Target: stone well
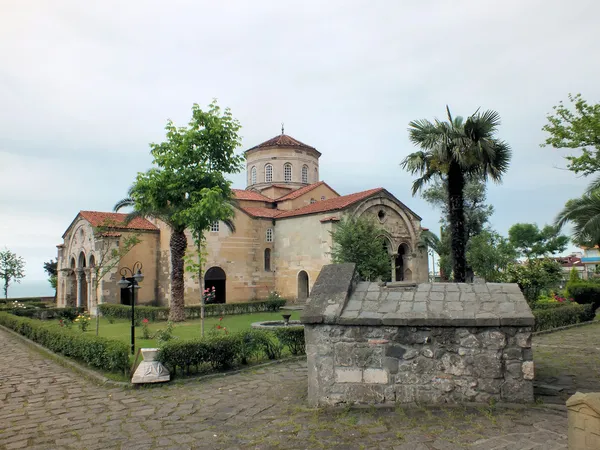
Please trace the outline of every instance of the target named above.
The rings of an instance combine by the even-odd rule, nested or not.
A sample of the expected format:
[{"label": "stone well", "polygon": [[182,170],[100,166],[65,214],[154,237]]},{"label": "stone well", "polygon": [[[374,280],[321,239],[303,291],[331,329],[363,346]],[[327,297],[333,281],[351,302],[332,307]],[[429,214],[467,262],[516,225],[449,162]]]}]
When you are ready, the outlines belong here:
[{"label": "stone well", "polygon": [[346,403],[416,403],[431,404],[466,402],[487,402],[493,399],[506,402],[532,402],[534,373],[531,340],[534,317],[517,284],[470,284],[448,283],[418,284],[408,282],[384,283],[359,282],[354,263],[323,266],[301,318],[304,324],[309,375],[308,398],[311,405],[334,405]]}]

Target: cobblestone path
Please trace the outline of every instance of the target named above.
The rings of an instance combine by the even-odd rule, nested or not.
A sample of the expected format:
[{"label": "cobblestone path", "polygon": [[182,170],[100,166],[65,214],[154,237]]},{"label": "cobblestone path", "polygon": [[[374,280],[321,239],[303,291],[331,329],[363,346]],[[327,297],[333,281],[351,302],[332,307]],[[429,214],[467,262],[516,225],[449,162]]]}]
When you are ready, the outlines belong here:
[{"label": "cobblestone path", "polygon": [[521,450],[566,448],[566,413],[540,408],[516,409],[451,407],[445,408],[423,408],[316,410],[306,407],[306,368],[304,362],[288,363],[206,381],[139,389],[122,389],[97,386],[30,349],[15,337],[0,330],[0,448],[35,448],[46,449],[69,448],[106,449],[202,448],[211,449],[389,449],[400,450],[455,449],[459,448]]}]

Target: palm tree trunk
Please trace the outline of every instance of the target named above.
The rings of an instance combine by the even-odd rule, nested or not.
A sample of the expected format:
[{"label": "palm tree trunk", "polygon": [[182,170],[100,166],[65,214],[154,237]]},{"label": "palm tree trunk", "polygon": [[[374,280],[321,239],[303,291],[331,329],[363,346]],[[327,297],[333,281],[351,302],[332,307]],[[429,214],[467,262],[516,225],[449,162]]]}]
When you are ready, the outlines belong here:
[{"label": "palm tree trunk", "polygon": [[184,300],[184,258],[187,245],[187,239],[184,230],[172,230],[170,241],[171,263],[172,268],[171,275],[171,298],[169,320],[175,322],[185,321]]},{"label": "palm tree trunk", "polygon": [[466,240],[464,210],[464,193],[465,179],[460,167],[457,162],[451,161],[448,173],[448,193],[449,219],[451,234],[451,244],[454,278],[455,282],[465,283],[466,277]]}]

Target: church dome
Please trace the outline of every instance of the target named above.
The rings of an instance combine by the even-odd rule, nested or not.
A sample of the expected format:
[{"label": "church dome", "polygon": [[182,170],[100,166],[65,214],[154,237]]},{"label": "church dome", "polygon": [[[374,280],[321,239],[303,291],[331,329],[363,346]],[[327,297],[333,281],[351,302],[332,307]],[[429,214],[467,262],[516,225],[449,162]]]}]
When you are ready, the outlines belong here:
[{"label": "church dome", "polygon": [[302,142],[284,133],[268,140],[245,151],[247,170],[247,189],[261,191],[275,185],[284,185],[294,190],[319,181],[319,159],[321,154],[317,149]]}]

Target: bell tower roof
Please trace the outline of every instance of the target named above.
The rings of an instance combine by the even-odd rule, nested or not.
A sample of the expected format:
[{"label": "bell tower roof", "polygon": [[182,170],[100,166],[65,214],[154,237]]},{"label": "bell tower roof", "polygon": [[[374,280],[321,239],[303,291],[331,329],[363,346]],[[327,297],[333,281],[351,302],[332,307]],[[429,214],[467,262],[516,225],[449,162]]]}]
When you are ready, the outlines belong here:
[{"label": "bell tower roof", "polygon": [[291,148],[301,150],[311,150],[315,152],[320,156],[322,154],[313,147],[303,143],[292,137],[288,135],[284,134],[280,134],[266,141],[247,150],[245,153],[255,150],[261,149],[276,148]]}]

